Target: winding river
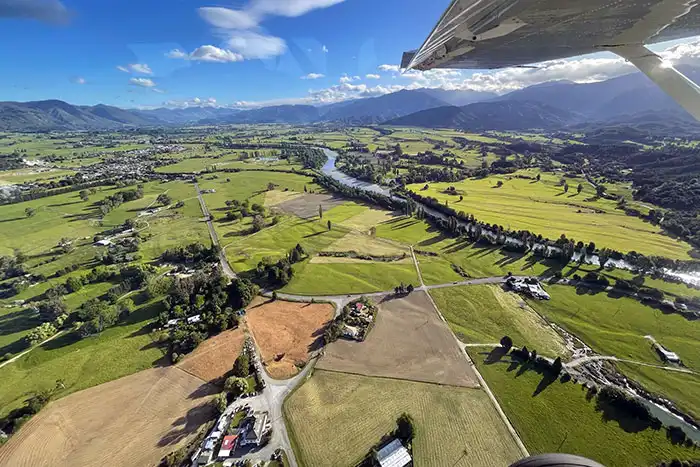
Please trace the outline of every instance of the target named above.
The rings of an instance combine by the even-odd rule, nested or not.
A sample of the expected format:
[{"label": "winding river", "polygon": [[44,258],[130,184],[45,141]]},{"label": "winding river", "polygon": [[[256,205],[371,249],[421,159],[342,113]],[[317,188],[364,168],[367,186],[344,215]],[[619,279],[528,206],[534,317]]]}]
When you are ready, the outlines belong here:
[{"label": "winding river", "polygon": [[[389,189],[380,185],[363,181],[350,176],[340,171],[336,167],[337,152],[326,148],[319,148],[323,150],[327,157],[327,161],[321,169],[323,173],[337,180],[346,185],[365,190],[377,193],[397,199],[402,199],[392,196]],[[691,286],[700,287],[700,271],[677,271],[664,268],[663,273],[677,280],[679,280]],[[606,264],[619,269],[634,270],[635,268],[630,264],[623,260],[609,259]],[[441,212],[416,201],[426,213],[447,220],[447,216]],[[588,264],[599,265],[599,258],[595,255],[587,255],[584,262]],[[579,254],[577,251],[572,259],[572,263],[578,262]],[[515,243],[520,243],[519,239],[509,237],[508,241]],[[460,220],[456,221],[462,225],[468,225]],[[557,249],[554,247],[547,247],[551,249]]]},{"label": "winding river", "polygon": [[[397,199],[401,199],[392,195],[388,189],[379,185],[359,180],[341,172],[336,167],[337,152],[326,148],[321,148],[328,158],[321,170],[325,174],[349,186],[377,193]],[[696,442],[700,442],[700,430],[674,414],[664,407],[642,397],[641,399],[654,415],[666,426],[680,426],[687,435]],[[692,285],[700,286],[700,271],[688,273],[666,270],[664,272]],[[422,203],[418,203],[425,212],[443,219],[447,217],[442,213]],[[633,269],[630,264],[619,260],[610,260],[609,264],[622,269]],[[597,264],[598,259],[595,255],[586,257],[586,263]],[[509,241],[520,242],[520,239],[510,238]],[[624,388],[629,392],[639,396],[629,388]],[[574,261],[579,260],[576,255]],[[466,224],[458,220],[462,225]]]}]

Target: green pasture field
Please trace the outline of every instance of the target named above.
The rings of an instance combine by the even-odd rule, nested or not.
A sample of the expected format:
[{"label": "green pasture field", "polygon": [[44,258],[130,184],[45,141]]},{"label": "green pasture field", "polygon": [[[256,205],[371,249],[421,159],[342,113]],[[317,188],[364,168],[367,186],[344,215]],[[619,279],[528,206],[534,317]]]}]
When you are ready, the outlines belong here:
[{"label": "green pasture field", "polygon": [[301,244],[309,255],[313,255],[345,235],[349,231],[338,227],[328,231],[327,226],[316,218],[310,219],[301,219],[294,216],[285,216],[279,223],[250,235],[234,239],[227,244],[228,237],[224,236],[221,241],[232,269],[242,272],[254,269],[263,258],[268,257],[275,260],[283,257],[298,244]]},{"label": "green pasture field", "polygon": [[[700,371],[700,321],[692,321],[674,313],[665,313],[628,297],[616,298],[609,298],[605,292],[594,294],[581,294],[573,287],[560,285],[546,287],[552,298],[548,301],[531,301],[531,306],[549,320],[553,321],[581,339],[601,355],[610,355],[624,359],[662,365],[662,361],[648,340],[643,336],[651,335],[661,344],[679,355],[685,366],[695,371]],[[679,389],[675,384],[674,378],[656,378],[650,382],[650,387],[663,388],[662,392],[670,397],[681,406],[697,414],[700,413],[700,393],[696,392],[700,385],[696,383]],[[647,383],[645,373],[637,369],[634,375],[643,377],[638,381],[643,385]],[[700,380],[696,374],[695,381]]]},{"label": "green pasture field", "polygon": [[[323,192],[322,188],[314,183],[312,178],[302,175],[283,172],[251,171],[245,171],[236,173],[230,173],[218,172],[200,177],[199,184],[201,190],[214,189],[215,193],[203,195],[210,212],[216,217],[217,211],[224,212],[228,210],[225,204],[225,200],[241,200],[250,199],[251,203],[255,202],[264,203],[264,194],[267,190],[267,185],[271,182],[278,185],[277,189],[282,190],[286,189],[303,194],[305,185],[308,191]],[[214,175],[218,178],[212,179]]]},{"label": "green pasture field", "polygon": [[162,363],[163,353],[152,341],[150,331],[153,322],[162,308],[161,302],[153,301],[142,305],[137,309],[123,322],[116,326],[107,329],[98,336],[81,339],[71,333],[65,333],[33,350],[18,360],[0,369],[0,416],[4,416],[13,409],[22,405],[25,399],[35,391],[53,388],[59,379],[64,383],[65,389],[59,391],[59,397],[140,371]]},{"label": "green pasture field", "polygon": [[370,261],[359,263],[310,263],[306,261],[295,267],[295,273],[290,283],[281,290],[281,292],[304,295],[319,295],[357,293],[367,293],[391,290],[401,283],[418,285],[417,273],[413,264],[409,263],[396,264]]},{"label": "green pasture field", "polygon": [[66,177],[74,175],[77,172],[70,170],[55,169],[38,171],[34,169],[21,169],[17,170],[0,171],[0,185],[19,184],[29,182],[43,182],[51,180],[59,180]]},{"label": "green pasture field", "polygon": [[[615,209],[616,202],[604,199],[593,200],[595,194],[590,186],[584,187],[582,194],[576,194],[576,186],[571,186],[567,195],[558,184],[560,177],[543,173],[541,181],[517,178],[512,175],[503,176],[497,175],[482,179],[473,179],[452,183],[431,183],[428,190],[422,190],[424,184],[409,184],[408,188],[424,196],[434,197],[458,211],[473,214],[478,220],[516,230],[526,229],[556,240],[563,234],[570,238],[587,242],[594,241],[598,247],[607,247],[624,252],[633,250],[644,254],[664,256],[675,259],[688,259],[691,248],[687,243],[665,236],[659,228],[634,217],[625,215],[623,211]],[[447,186],[455,186],[458,196],[444,193]],[[536,176],[536,171],[519,171],[516,175]],[[503,182],[503,186],[497,187],[497,181]],[[459,194],[464,196],[463,201],[459,202]]]},{"label": "green pasture field", "polygon": [[513,339],[514,345],[520,347],[524,345],[531,349],[535,349],[547,355],[555,355],[564,357],[568,353],[563,340],[554,329],[525,303],[519,295],[504,291],[500,285],[478,285],[436,289],[431,290],[430,293],[455,334],[465,343],[498,343],[505,334]]},{"label": "green pasture field", "polygon": [[455,273],[451,266],[452,262],[461,267],[471,277],[486,277],[503,276],[510,272],[517,275],[539,275],[556,271],[563,267],[560,263],[531,255],[508,252],[500,248],[470,243],[461,239],[447,236],[424,221],[404,216],[377,225],[377,236],[411,245],[417,250],[437,253],[439,257],[433,257],[421,255],[417,256],[425,283],[429,285],[446,283],[465,279]]},{"label": "green pasture field", "polygon": [[297,459],[301,466],[327,466],[348,467],[356,465],[382,437],[395,429],[397,418],[404,412],[409,413],[414,421],[416,433],[412,445],[415,465],[439,467],[453,465],[488,466],[507,465],[523,456],[484,392],[479,389],[460,388],[433,384],[353,375],[316,369],[313,376],[289,397],[284,404],[284,413]]},{"label": "green pasture field", "polygon": [[548,384],[541,374],[512,365],[504,359],[488,365],[481,349],[468,347],[467,350],[501,406],[531,454],[562,452],[580,455],[597,461],[609,467],[631,467],[656,465],[674,459],[697,459],[697,450],[672,444],[667,438],[665,429],[656,430],[620,416],[608,408],[596,410],[596,398],[588,399],[584,387],[570,382],[565,383],[555,380]]}]

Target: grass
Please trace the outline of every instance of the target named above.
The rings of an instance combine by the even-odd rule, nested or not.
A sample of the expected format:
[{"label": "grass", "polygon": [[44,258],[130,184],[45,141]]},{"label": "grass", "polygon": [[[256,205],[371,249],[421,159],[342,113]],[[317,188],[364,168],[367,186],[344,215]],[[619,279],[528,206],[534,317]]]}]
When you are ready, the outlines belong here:
[{"label": "grass", "polygon": [[[615,209],[616,202],[603,199],[594,199],[595,193],[592,187],[586,186],[581,194],[576,194],[576,186],[572,185],[567,195],[558,184],[560,176],[543,173],[541,182],[517,178],[511,175],[496,175],[481,179],[473,179],[452,183],[431,183],[428,190],[422,190],[424,184],[409,185],[408,188],[424,196],[436,197],[441,203],[446,202],[456,210],[472,214],[481,221],[516,230],[526,229],[553,239],[558,239],[562,234],[586,242],[594,241],[599,247],[605,246],[623,252],[634,250],[644,254],[664,256],[674,259],[689,259],[689,252],[692,248],[686,243],[663,235],[661,229],[634,217],[625,215],[623,211]],[[457,196],[443,193],[448,186],[454,186],[464,199],[461,203]],[[514,174],[534,177],[538,173],[532,169]],[[503,186],[496,188],[497,181],[503,182]]]},{"label": "grass", "polygon": [[352,466],[361,460],[380,439],[396,427],[396,419],[405,411],[414,418],[416,434],[413,443],[415,465],[430,466],[464,465],[479,466],[507,465],[521,457],[520,452],[483,391],[479,390],[381,378],[366,377],[320,370],[316,370],[311,378],[288,398],[284,406],[284,412],[297,459],[302,466]]},{"label": "grass", "polygon": [[227,258],[234,269],[240,272],[247,271],[256,267],[259,261],[266,257],[278,259],[286,255],[297,244],[301,244],[310,256],[326,247],[346,234],[346,230],[335,228],[328,232],[326,225],[316,219],[302,219],[295,217],[287,216],[276,225],[236,240],[228,240],[232,237],[223,236],[221,242],[225,246]]},{"label": "grass", "polygon": [[534,393],[542,381],[542,376],[533,371],[514,371],[505,361],[486,365],[483,356],[475,349],[468,349],[479,370],[494,393],[499,403],[531,454],[558,452],[575,454],[590,458],[608,466],[634,466],[653,465],[676,458],[683,459],[697,458],[697,451],[672,444],[666,437],[666,431],[642,427],[624,419],[619,420],[596,409],[596,399],[588,400],[582,386],[571,383],[562,383],[556,380],[535,396]]},{"label": "grass", "polygon": [[325,295],[378,292],[391,290],[401,283],[418,285],[417,273],[413,264],[395,264],[369,261],[364,263],[339,263],[321,264],[305,262],[295,266],[295,274],[289,284],[281,290],[286,293],[306,295]]},{"label": "grass", "polygon": [[159,364],[163,355],[160,349],[152,342],[149,332],[152,321],[156,318],[162,306],[159,302],[148,302],[134,311],[129,318],[117,326],[107,329],[98,336],[81,339],[71,333],[65,334],[35,349],[18,360],[0,369],[0,416],[5,415],[11,410],[22,405],[24,400],[35,391],[52,388],[58,379],[63,381],[65,389],[60,391],[59,396],[63,397],[73,392],[100,384]]},{"label": "grass", "polygon": [[55,169],[38,171],[30,169],[19,169],[21,170],[9,171],[4,171],[0,172],[0,185],[19,184],[29,182],[35,182],[53,180],[58,180],[65,177],[74,175],[77,172],[70,170],[65,170]]},{"label": "grass", "polygon": [[[548,319],[555,322],[580,338],[600,354],[660,365],[662,362],[644,335],[653,335],[658,342],[678,354],[686,366],[696,371],[700,370],[700,321],[689,321],[677,314],[665,314],[659,310],[645,305],[631,298],[610,298],[604,292],[595,295],[578,294],[576,288],[558,285],[547,288],[553,299],[549,301],[532,302],[532,306]],[[658,389],[669,396],[668,391],[674,392],[673,400],[683,408],[695,414],[700,414],[700,385],[696,383],[685,386],[683,391],[679,391],[676,386],[677,378],[661,378],[656,376],[648,380],[646,374],[638,369],[634,373],[642,378],[639,382]],[[700,378],[695,376],[695,382]]]},{"label": "grass", "polygon": [[562,338],[516,294],[504,291],[499,285],[481,285],[477,286],[466,286],[431,290],[430,293],[455,334],[465,343],[498,343],[504,335],[510,336],[516,346],[526,345],[548,355],[565,355],[567,351]]}]

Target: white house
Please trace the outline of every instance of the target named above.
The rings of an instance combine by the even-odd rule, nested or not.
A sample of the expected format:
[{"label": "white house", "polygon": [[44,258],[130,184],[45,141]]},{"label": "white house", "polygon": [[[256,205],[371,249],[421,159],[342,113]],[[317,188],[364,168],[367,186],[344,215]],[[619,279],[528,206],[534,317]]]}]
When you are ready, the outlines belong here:
[{"label": "white house", "polygon": [[381,467],[403,467],[411,463],[411,457],[409,453],[397,438],[377,451],[376,458]]}]

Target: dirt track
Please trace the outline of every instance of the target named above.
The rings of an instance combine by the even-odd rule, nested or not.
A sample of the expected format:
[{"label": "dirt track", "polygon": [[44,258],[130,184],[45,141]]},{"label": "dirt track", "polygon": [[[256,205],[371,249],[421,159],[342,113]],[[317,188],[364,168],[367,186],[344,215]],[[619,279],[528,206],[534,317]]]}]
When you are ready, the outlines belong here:
[{"label": "dirt track", "polygon": [[287,213],[293,214],[304,219],[310,218],[318,215],[318,206],[321,205],[324,211],[348,201],[346,199],[327,194],[310,194],[308,193],[290,200],[281,203],[275,206]]},{"label": "dirt track", "polygon": [[289,302],[280,300],[273,301],[257,298],[249,308],[246,320],[249,328],[252,332],[261,351],[263,364],[271,377],[275,379],[287,379],[297,374],[300,367],[308,361],[310,353],[320,342],[323,327],[333,316],[333,306],[328,304],[316,304]]},{"label": "dirt track", "polygon": [[17,467],[62,466],[135,465],[143,466],[155,465],[163,456],[185,444],[187,438],[202,424],[214,416],[213,409],[208,402],[217,389],[174,367],[147,370],[73,394],[52,403],[31,420],[0,449],[0,465]]},{"label": "dirt track", "polygon": [[205,381],[214,382],[224,376],[231,370],[236,359],[239,355],[243,346],[244,334],[242,328],[226,331],[203,342],[193,353],[189,355],[180,363],[177,366],[181,369]]},{"label": "dirt track", "polygon": [[358,342],[340,339],[327,347],[323,356],[317,364],[317,368],[371,376],[379,376],[467,387],[479,387],[477,379],[457,345],[450,331],[434,310],[424,291],[418,291],[405,298],[391,300],[380,303],[377,322],[366,341]]}]

